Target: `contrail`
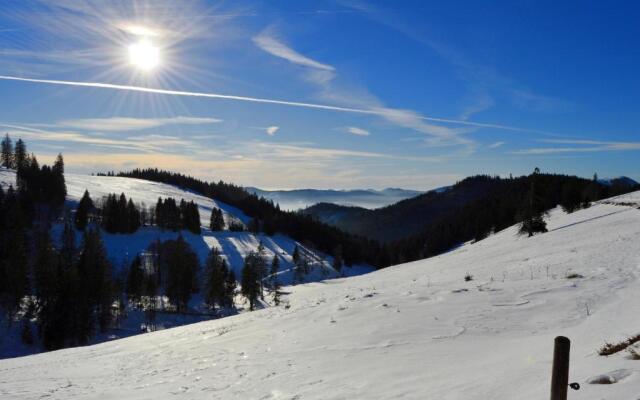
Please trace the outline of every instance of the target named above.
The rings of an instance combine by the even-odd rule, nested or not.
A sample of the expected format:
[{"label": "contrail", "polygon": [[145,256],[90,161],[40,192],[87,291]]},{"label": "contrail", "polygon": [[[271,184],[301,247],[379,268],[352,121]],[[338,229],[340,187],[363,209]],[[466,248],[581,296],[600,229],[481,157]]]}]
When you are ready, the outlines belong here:
[{"label": "contrail", "polygon": [[[221,99],[239,101],[272,104],[296,107],[343,112],[374,115],[384,117],[385,115],[384,110],[354,108],[334,106],[322,104],[291,101],[253,97],[230,95],[213,93],[182,91],[105,83],[55,80],[27,78],[0,75],[0,80],[16,81],[47,84],[110,89],[114,90],[131,91],[179,96],[197,97]],[[471,121],[431,117],[420,116],[421,120],[478,127],[483,128],[490,128],[513,131],[535,133],[548,133],[542,131],[490,123],[480,123]]]}]

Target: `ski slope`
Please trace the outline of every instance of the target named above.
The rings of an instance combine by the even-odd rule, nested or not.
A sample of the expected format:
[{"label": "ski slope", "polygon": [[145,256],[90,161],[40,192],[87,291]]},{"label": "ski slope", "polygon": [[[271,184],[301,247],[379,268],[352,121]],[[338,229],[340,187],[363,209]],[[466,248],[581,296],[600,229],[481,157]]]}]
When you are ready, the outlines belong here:
[{"label": "ski slope", "polygon": [[[633,206],[602,203],[569,215],[555,209],[548,217],[549,232],[532,238],[518,236],[514,226],[477,243],[468,244],[441,256],[389,268],[365,275],[291,287],[287,299],[291,307],[273,308],[86,347],[0,361],[0,398],[5,399],[121,399],[462,399],[548,399],[553,340],[560,333],[572,339],[571,380],[582,384],[579,392],[570,391],[569,399],[633,399],[640,393],[640,361],[628,359],[625,351],[606,358],[595,353],[603,343],[640,333],[640,281],[640,193],[634,193],[621,204],[637,203]],[[606,385],[588,383],[605,374],[617,382]],[[464,275],[473,274],[473,280],[465,282]],[[574,273],[583,278],[568,279]]]}]

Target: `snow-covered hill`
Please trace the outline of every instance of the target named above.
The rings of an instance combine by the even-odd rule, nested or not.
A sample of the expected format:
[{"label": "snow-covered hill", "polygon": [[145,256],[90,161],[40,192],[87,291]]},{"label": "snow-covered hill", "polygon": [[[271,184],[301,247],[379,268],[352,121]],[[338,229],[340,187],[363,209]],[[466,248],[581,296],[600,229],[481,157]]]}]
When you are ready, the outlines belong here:
[{"label": "snow-covered hill", "polygon": [[[568,215],[555,209],[548,218],[549,232],[532,238],[518,236],[516,227],[434,258],[393,267],[362,276],[291,287],[288,308],[272,308],[92,346],[0,361],[0,397],[10,399],[52,398],[57,399],[148,398],[229,399],[538,399],[548,397],[553,338],[561,334],[572,338],[571,381],[581,382],[581,391],[569,393],[570,399],[632,399],[640,393],[640,361],[628,359],[625,352],[603,358],[595,352],[603,343],[640,333],[640,280],[640,193],[633,193],[611,205],[604,202]],[[602,374],[615,378],[615,384],[603,385],[587,383]],[[474,276],[472,281],[464,281],[467,274]]]},{"label": "snow-covered hill", "polygon": [[[251,218],[233,206],[166,184],[131,178],[82,175],[65,173],[69,204],[73,208],[87,189],[93,199],[99,199],[111,193],[123,193],[137,203],[148,206],[155,205],[159,197],[165,198],[172,197],[177,200],[194,201],[198,206],[203,230],[202,235],[196,235],[186,231],[180,232],[204,263],[211,247],[215,246],[219,248],[231,267],[239,278],[245,254],[256,250],[261,240],[265,248],[266,256],[270,259],[277,254],[281,262],[280,281],[289,285],[293,277],[291,256],[296,244],[313,260],[316,267],[305,279],[310,282],[340,276],[331,266],[331,259],[308,248],[288,237],[283,235],[268,236],[260,234],[256,235],[249,232],[233,232],[229,231],[213,232],[207,229],[211,212],[214,207],[221,209],[226,222],[237,221],[248,224]],[[150,244],[157,240],[175,239],[179,233],[160,230],[154,227],[145,227],[132,234],[111,234],[103,232],[103,239],[111,261],[117,269],[132,259],[135,255],[147,249]],[[0,169],[0,184],[5,190],[10,184],[15,186],[15,171]],[[344,276],[356,275],[372,271],[371,267],[361,265],[343,269]],[[58,236],[62,226],[55,226],[53,234],[54,238]]]},{"label": "snow-covered hill", "polygon": [[[252,219],[233,206],[169,185],[139,179],[71,174],[65,174],[68,194],[67,203],[74,209],[86,189],[95,201],[111,193],[124,193],[138,204],[154,205],[159,197],[172,197],[178,200],[194,201],[198,206],[203,228],[201,236],[187,231],[177,232],[163,231],[155,227],[143,227],[133,234],[110,234],[103,231],[102,238],[109,257],[116,271],[126,268],[136,255],[144,251],[156,240],[163,241],[176,238],[181,234],[200,258],[203,266],[211,248],[216,245],[239,280],[246,254],[257,250],[260,243],[264,245],[264,254],[270,261],[276,254],[280,261],[279,283],[290,286],[294,280],[294,265],[292,257],[296,245],[310,262],[309,273],[304,276],[304,282],[312,282],[344,276],[351,276],[371,272],[373,268],[366,265],[356,265],[344,268],[338,273],[332,266],[332,258],[305,246],[289,237],[278,234],[270,236],[248,232],[217,231],[212,233],[207,227],[213,206],[222,209],[226,223],[233,221],[247,223]],[[162,329],[214,318],[204,305],[202,295],[196,294],[189,303],[190,315],[160,314],[156,320],[156,329]],[[21,343],[18,324],[8,327],[0,317],[0,358],[13,357],[41,351],[38,346],[27,346]],[[139,334],[144,321],[144,313],[139,310],[129,310],[127,318],[121,321],[118,328],[94,337],[93,343]],[[5,189],[10,185],[15,185],[15,171],[0,169],[0,185]],[[53,224],[52,233],[54,240],[61,238],[63,224]],[[243,312],[244,298],[238,296],[238,309]],[[80,243],[82,234],[78,230],[76,243]]]}]

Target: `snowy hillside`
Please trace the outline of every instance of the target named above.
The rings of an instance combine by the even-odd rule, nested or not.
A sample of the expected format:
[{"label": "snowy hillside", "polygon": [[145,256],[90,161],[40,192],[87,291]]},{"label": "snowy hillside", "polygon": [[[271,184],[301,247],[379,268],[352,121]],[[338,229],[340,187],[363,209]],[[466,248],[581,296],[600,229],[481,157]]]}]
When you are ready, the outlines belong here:
[{"label": "snowy hillside", "polygon": [[[65,174],[69,202],[73,208],[87,189],[93,199],[99,199],[111,193],[124,193],[136,203],[143,203],[148,206],[154,205],[159,197],[165,198],[172,197],[177,200],[193,201],[198,205],[203,231],[201,236],[185,231],[181,233],[204,263],[210,248],[217,245],[238,277],[240,274],[244,258],[250,251],[255,251],[261,240],[265,248],[267,257],[271,258],[277,253],[281,262],[280,281],[289,285],[293,278],[291,254],[297,244],[312,259],[316,267],[304,279],[309,282],[341,276],[331,266],[331,259],[304,247],[289,237],[281,235],[268,236],[260,234],[256,235],[249,232],[233,232],[229,231],[213,232],[207,229],[212,208],[216,207],[223,211],[225,222],[238,221],[247,224],[252,219],[233,206],[166,184],[131,178]],[[111,261],[117,268],[130,261],[137,254],[147,249],[150,244],[159,239],[164,240],[175,239],[179,233],[162,231],[155,227],[145,227],[132,234],[110,234],[104,231],[102,236]],[[15,172],[0,168],[0,185],[6,189],[10,184],[15,185]],[[345,277],[370,272],[372,268],[365,266],[355,266],[343,270]],[[53,237],[58,237],[62,227],[56,226],[53,233]]]},{"label": "snowy hillside", "polygon": [[[572,339],[571,380],[581,383],[581,391],[569,393],[570,399],[632,399],[640,393],[640,361],[629,359],[625,351],[606,358],[596,354],[604,341],[614,341],[639,333],[640,211],[634,206],[601,203],[569,215],[555,209],[548,217],[548,233],[529,238],[518,236],[516,226],[438,257],[389,268],[363,276],[295,286],[288,297],[290,308],[273,308],[92,346],[0,361],[0,396],[4,399],[27,399],[45,397],[56,399],[80,398],[85,399],[112,398],[143,399],[172,397],[190,399],[539,399],[548,397],[553,338],[561,333]],[[604,374],[617,383],[606,385],[587,383]],[[640,203],[640,193],[633,193],[618,204]],[[464,281],[467,274],[474,276],[471,281]]]}]

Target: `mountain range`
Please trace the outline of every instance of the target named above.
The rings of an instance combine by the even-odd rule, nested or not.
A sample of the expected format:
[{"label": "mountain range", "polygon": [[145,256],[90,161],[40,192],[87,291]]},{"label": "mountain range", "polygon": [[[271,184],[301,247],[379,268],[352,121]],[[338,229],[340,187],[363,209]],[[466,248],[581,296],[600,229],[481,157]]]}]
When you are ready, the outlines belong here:
[{"label": "mountain range", "polygon": [[330,203],[345,206],[349,206],[360,207],[366,209],[373,209],[383,207],[397,202],[403,200],[417,196],[424,193],[420,191],[396,188],[387,188],[382,190],[366,189],[342,190],[303,189],[287,190],[265,190],[253,187],[244,188],[249,192],[257,195],[278,204],[281,209],[290,211],[303,209],[318,203]]}]

